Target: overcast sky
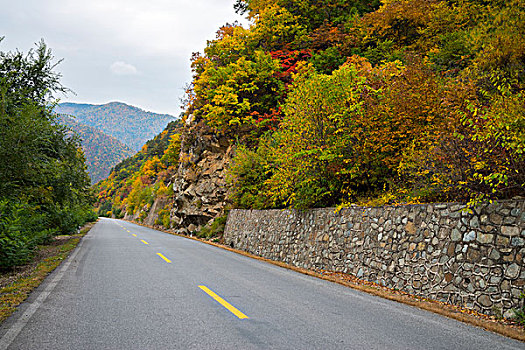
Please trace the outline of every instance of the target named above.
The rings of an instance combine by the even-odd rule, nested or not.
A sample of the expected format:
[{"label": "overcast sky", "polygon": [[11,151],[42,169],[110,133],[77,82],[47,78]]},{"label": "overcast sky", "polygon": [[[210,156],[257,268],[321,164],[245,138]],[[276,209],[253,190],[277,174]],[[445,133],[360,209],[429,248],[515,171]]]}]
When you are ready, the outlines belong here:
[{"label": "overcast sky", "polygon": [[237,20],[246,26],[247,21],[235,13],[233,8],[234,0],[0,0],[0,36],[6,36],[0,47],[0,52],[18,49],[25,52],[42,38],[51,49],[55,58],[64,60],[56,69],[63,74],[62,83],[77,94],[60,97],[62,102],[76,102],[101,104],[113,101],[124,102],[149,111],[178,115],[180,111],[180,99],[184,94],[184,86],[191,81],[190,58],[192,52],[204,50],[207,40],[213,39],[218,28],[225,23]]}]

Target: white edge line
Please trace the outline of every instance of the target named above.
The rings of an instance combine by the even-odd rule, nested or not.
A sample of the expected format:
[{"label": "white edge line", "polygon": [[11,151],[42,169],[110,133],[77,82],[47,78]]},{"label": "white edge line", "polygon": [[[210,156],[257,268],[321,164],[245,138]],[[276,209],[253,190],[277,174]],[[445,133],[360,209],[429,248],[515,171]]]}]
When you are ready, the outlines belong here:
[{"label": "white edge line", "polygon": [[76,248],[72,255],[70,255],[66,262],[60,267],[60,269],[53,279],[33,302],[29,306],[26,310],[9,329],[0,340],[0,350],[6,350],[11,344],[29,321],[30,319],[51,293],[56,286],[60,281],[71,263],[75,258],[83,244],[84,240],[82,239],[80,243]]}]

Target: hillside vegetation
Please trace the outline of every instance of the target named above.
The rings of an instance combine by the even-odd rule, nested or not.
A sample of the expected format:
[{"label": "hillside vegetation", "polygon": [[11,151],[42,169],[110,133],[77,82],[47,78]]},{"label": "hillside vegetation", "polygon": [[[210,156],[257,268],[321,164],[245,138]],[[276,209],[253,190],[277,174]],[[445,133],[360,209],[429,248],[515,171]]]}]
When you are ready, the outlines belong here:
[{"label": "hillside vegetation", "polygon": [[58,104],[55,108],[56,113],[74,116],[77,122],[97,129],[108,135],[112,136],[126,145],[136,152],[140,150],[143,144],[150,139],[163,130],[167,123],[175,119],[172,115],[160,114],[145,111],[139,108],[118,102],[111,102],[106,104],[100,105],[65,103]]},{"label": "hillside vegetation", "polygon": [[[185,130],[181,140],[174,138],[169,146],[174,151],[182,143],[182,152],[171,162],[180,161],[180,167],[191,168],[191,145],[199,128],[211,128],[217,137],[226,137],[237,148],[228,170],[230,206],[240,208],[322,207],[360,204],[411,203],[441,201],[478,201],[525,196],[524,156],[525,132],[525,4],[522,0],[502,1],[465,0],[450,1],[388,0],[378,1],[238,0],[234,9],[247,15],[252,23],[249,28],[229,23],[218,30],[216,39],[209,41],[203,52],[194,54],[191,63],[194,75],[186,99]],[[110,201],[119,209],[143,204],[133,196],[146,186],[162,186],[166,183],[160,154],[145,161],[139,173],[131,174],[126,191],[110,192],[111,181],[100,184],[101,201]]]},{"label": "hillside vegetation", "polygon": [[86,159],[87,171],[93,184],[98,182],[108,176],[112,168],[121,161],[135,154],[131,149],[115,138],[100,131],[96,128],[81,124],[71,117],[60,116],[60,123],[66,126],[80,138],[83,151]]},{"label": "hillside vegetation", "polygon": [[139,208],[146,206],[151,207],[155,198],[163,196],[174,196],[173,188],[168,189],[166,184],[174,173],[178,164],[178,159],[180,151],[180,133],[181,125],[180,121],[174,121],[169,123],[161,133],[145,144],[139,152],[116,165],[108,178],[104,180],[95,186],[99,199],[99,215],[121,217],[125,214],[122,207],[124,199],[128,211],[131,215]]},{"label": "hillside vegetation", "polygon": [[34,49],[25,54],[21,52],[0,52],[0,270],[26,263],[38,245],[50,241],[55,235],[75,233],[77,228],[88,220],[97,219],[92,209],[93,197],[89,188],[90,184],[78,138],[70,135],[67,129],[59,124],[56,115],[52,112],[54,104],[53,93],[68,91],[60,82],[60,75],[54,71],[56,65],[48,47],[42,42]]}]

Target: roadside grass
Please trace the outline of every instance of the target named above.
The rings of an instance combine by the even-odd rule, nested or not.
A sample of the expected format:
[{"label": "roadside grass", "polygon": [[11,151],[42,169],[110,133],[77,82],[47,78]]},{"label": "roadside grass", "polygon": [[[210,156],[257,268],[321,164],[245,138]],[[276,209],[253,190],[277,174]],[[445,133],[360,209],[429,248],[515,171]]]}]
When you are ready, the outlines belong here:
[{"label": "roadside grass", "polygon": [[89,223],[82,228],[79,234],[67,236],[57,236],[50,244],[38,246],[38,250],[30,263],[13,271],[4,272],[0,273],[0,324],[4,321],[15,311],[17,306],[23,302],[35,288],[39,286],[48,274],[52,272],[61,262],[67,258],[69,254],[78,244],[81,238],[92,228],[95,223]]}]

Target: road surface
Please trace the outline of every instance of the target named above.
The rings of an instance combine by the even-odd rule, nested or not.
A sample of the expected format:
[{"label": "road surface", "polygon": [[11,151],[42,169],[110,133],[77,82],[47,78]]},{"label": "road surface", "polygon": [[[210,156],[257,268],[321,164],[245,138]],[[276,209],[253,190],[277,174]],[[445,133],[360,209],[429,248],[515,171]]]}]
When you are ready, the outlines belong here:
[{"label": "road surface", "polygon": [[492,349],[525,349],[525,344],[447,318],[373,296],[336,284],[304,275],[198,242],[160,232],[120,220],[102,219],[85,237],[77,249],[30,297],[0,328],[0,349],[294,349]]}]

